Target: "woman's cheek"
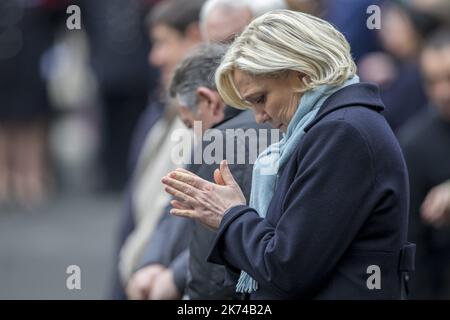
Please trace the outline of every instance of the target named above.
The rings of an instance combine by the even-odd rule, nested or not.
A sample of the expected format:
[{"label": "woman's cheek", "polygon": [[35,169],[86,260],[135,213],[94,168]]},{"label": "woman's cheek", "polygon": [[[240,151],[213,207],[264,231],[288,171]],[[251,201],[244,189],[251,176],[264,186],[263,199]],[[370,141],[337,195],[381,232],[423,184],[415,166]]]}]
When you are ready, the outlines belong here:
[{"label": "woman's cheek", "polygon": [[287,116],[288,110],[289,108],[285,106],[279,108],[277,118],[278,122],[285,123],[286,119],[287,121]]}]

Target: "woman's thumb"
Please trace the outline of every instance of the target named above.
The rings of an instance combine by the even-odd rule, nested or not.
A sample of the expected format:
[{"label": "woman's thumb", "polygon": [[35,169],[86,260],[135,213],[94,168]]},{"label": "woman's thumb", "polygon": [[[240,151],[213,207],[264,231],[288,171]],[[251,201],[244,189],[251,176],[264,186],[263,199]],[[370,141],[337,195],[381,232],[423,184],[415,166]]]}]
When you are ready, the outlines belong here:
[{"label": "woman's thumb", "polygon": [[222,177],[221,173],[219,169],[215,169],[214,174],[214,179],[216,183],[216,184],[221,185],[225,185],[225,183]]},{"label": "woman's thumb", "polygon": [[237,184],[229,168],[228,164],[226,160],[222,160],[221,164],[220,165],[220,172],[225,185],[228,185]]}]

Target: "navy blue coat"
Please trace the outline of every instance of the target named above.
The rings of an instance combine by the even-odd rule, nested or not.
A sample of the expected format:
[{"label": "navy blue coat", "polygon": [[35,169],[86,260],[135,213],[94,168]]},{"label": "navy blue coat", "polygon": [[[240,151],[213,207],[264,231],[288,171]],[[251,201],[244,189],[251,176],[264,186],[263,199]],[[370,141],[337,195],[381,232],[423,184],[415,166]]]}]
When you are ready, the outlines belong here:
[{"label": "navy blue coat", "polygon": [[[338,91],[326,100],[313,122],[305,129],[306,133],[289,161],[280,173],[276,190],[271,202],[265,219],[261,218],[254,209],[244,205],[233,207],[224,215],[207,261],[225,265],[233,271],[244,270],[259,282],[260,289],[250,295],[250,299],[284,299],[307,298],[332,299],[385,299],[400,298],[402,271],[411,269],[412,256],[402,249],[406,243],[409,197],[407,169],[397,140],[385,119],[379,112],[384,109],[377,87],[371,84],[361,83],[348,86]],[[380,268],[380,290],[367,284],[374,284],[370,267],[374,265]]]}]

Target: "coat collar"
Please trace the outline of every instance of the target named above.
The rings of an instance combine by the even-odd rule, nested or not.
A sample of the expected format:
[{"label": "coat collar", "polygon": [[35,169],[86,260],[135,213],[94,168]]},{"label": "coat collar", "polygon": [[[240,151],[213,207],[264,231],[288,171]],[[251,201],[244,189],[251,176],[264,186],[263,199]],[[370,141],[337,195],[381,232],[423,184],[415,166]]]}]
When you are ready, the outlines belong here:
[{"label": "coat collar", "polygon": [[239,109],[225,105],[224,112],[224,119],[218,123],[212,126],[214,127],[211,128],[215,128],[221,125],[226,122],[235,117],[243,111],[245,110]]},{"label": "coat collar", "polygon": [[323,118],[327,115],[341,108],[352,106],[361,106],[380,112],[385,108],[380,96],[379,90],[376,85],[368,83],[357,83],[344,87],[343,89],[339,90],[326,99],[315,118],[309,125],[305,127],[305,133],[309,130]]}]

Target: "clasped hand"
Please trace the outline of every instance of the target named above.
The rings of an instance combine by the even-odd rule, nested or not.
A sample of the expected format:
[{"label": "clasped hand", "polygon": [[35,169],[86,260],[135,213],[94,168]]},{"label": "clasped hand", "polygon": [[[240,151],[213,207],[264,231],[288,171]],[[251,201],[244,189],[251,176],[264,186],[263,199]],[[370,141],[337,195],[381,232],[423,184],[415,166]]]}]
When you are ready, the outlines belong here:
[{"label": "clasped hand", "polygon": [[165,185],[165,191],[177,199],[170,201],[173,207],[170,212],[173,215],[192,218],[197,220],[214,230],[218,229],[226,210],[234,206],[242,204],[246,204],[246,200],[239,186],[235,180],[228,166],[227,162],[223,159],[218,170],[217,168],[214,173],[214,183],[205,180],[187,170],[179,168],[162,178],[161,182]]}]

